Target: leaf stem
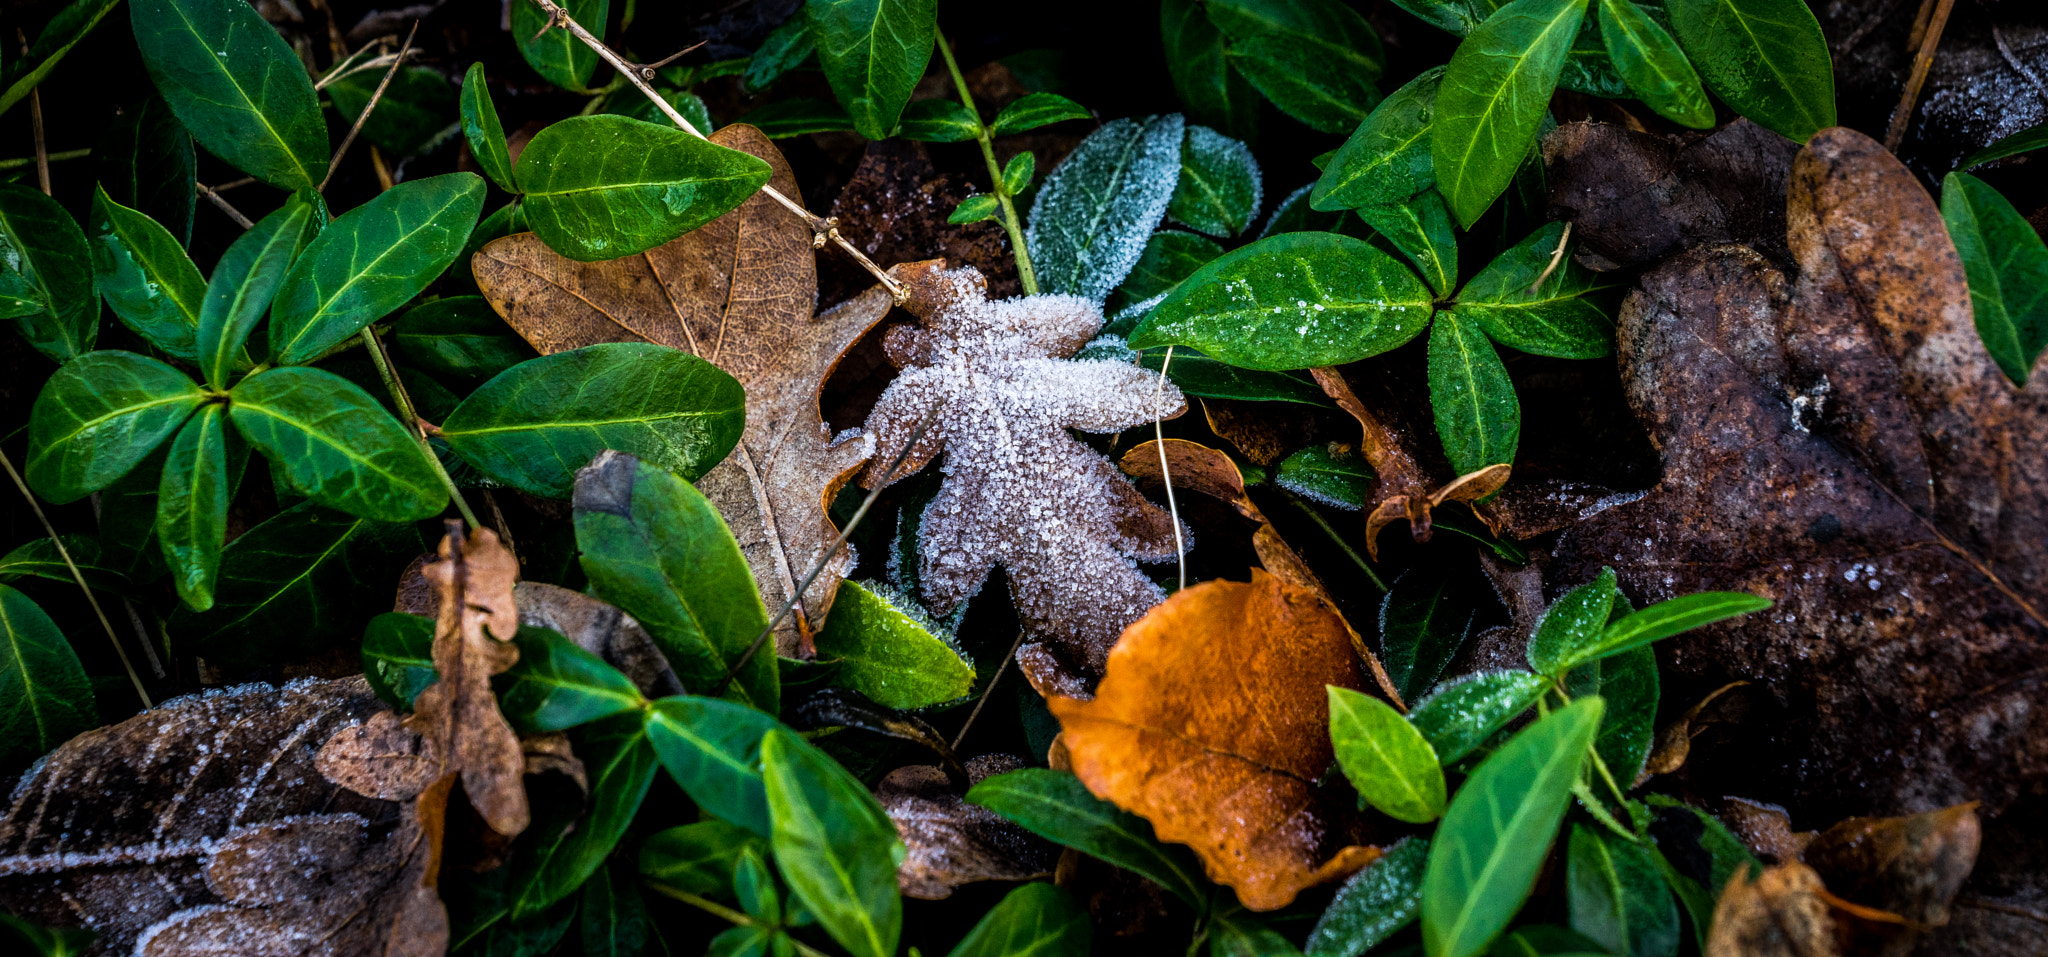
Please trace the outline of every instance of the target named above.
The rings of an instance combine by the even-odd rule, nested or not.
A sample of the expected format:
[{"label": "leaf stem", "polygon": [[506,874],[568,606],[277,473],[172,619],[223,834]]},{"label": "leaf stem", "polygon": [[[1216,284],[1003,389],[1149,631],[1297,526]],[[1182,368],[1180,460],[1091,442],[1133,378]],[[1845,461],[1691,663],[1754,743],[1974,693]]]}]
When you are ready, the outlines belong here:
[{"label": "leaf stem", "polygon": [[1027,295],[1037,295],[1039,288],[1021,225],[1011,196],[1004,186],[1003,175],[992,148],[992,131],[980,118],[978,110],[949,44],[940,32],[937,36],[937,44],[965,108],[976,119],[977,139],[991,178],[992,191],[997,198],[1003,214],[1003,224],[1010,240],[1022,290]]},{"label": "leaf stem", "polygon": [[471,528],[485,527],[472,510],[433,450],[418,415],[372,327],[366,325],[358,334],[371,357],[381,379],[398,408],[402,422],[418,443],[420,450],[451,497],[457,509]]},{"label": "leaf stem", "polygon": [[[1618,785],[1596,748],[1590,753],[1594,766],[1618,801],[1625,806],[1627,801],[1625,793]],[[1552,692],[1558,695],[1565,705],[1569,705],[1573,701],[1564,688],[1561,676],[1552,679]]]},{"label": "leaf stem", "polygon": [[[92,152],[90,148],[48,153],[44,159],[51,163],[88,157]],[[32,156],[0,160],[0,171],[6,171],[38,164],[38,157]]]},{"label": "leaf stem", "polygon": [[772,931],[781,931],[798,952],[805,957],[830,957],[827,954],[787,934],[785,929],[756,919],[744,913],[698,895],[648,879],[645,884],[657,892],[705,911],[737,925]]},{"label": "leaf stem", "polygon": [[1334,543],[1348,555],[1380,592],[1385,593],[1390,589],[1377,575],[1370,566],[1311,505],[1293,492],[1287,491],[1289,499],[1318,525]]}]

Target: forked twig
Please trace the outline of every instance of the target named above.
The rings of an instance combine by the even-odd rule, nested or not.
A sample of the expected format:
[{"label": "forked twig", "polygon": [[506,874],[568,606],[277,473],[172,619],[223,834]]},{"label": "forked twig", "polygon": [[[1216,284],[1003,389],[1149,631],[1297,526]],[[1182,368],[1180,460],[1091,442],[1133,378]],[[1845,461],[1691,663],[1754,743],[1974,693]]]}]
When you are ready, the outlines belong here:
[{"label": "forked twig", "polygon": [[323,193],[343,158],[365,123],[379,103],[390,82],[404,62],[416,34],[419,23],[416,19],[407,37],[368,101],[330,160],[329,168],[315,191]]},{"label": "forked twig", "polygon": [[1024,635],[1020,630],[1001,663],[972,710],[952,741],[950,747],[957,752],[968,732],[975,723],[1014,657]]},{"label": "forked twig", "polygon": [[1567,249],[1574,222],[1567,220],[1557,245],[1545,268],[1528,288],[1528,292],[1533,294],[1550,278],[1560,265]]}]

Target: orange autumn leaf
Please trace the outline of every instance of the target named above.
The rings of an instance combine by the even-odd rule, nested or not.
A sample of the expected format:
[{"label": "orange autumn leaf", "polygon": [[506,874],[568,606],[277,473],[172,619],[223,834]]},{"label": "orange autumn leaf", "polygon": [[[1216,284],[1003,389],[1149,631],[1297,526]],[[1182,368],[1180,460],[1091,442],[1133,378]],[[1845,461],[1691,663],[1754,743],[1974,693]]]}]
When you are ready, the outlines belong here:
[{"label": "orange autumn leaf", "polygon": [[1190,845],[1202,860],[1211,879],[1233,888],[1247,908],[1262,911],[1288,906],[1302,889],[1351,874],[1380,854],[1359,844],[1361,823],[1345,796],[1322,793],[1315,784],[1333,764],[1325,685],[1362,689],[1365,679],[1343,620],[1312,593],[1254,569],[1249,583],[1212,581],[1178,592],[1128,628],[1108,656],[1106,673],[1093,700],[1053,697],[1048,703],[1061,724],[1073,771],[1094,794],[1148,819],[1161,839]]}]

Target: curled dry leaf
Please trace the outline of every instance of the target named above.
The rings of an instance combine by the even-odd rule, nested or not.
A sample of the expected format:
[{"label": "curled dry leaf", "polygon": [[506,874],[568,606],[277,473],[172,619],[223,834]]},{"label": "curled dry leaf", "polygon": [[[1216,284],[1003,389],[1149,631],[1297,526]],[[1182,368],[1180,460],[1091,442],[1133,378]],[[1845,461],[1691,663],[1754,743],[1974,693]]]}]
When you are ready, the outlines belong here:
[{"label": "curled dry leaf", "polygon": [[[729,213],[662,246],[622,259],[581,264],[556,254],[530,233],[495,240],[477,253],[472,264],[480,287],[497,311],[543,355],[610,341],[648,341],[688,351],[717,364],[743,384],[748,400],[746,427],[735,451],[697,483],[737,537],[768,608],[780,609],[838,536],[826,510],[837,491],[873,450],[864,438],[835,443],[818,409],[818,390],[842,355],[889,310],[889,296],[877,286],[816,317],[817,270],[809,226],[765,195],[758,193]],[[853,559],[844,552],[834,556],[777,634],[777,650],[788,656],[806,651]],[[753,127],[733,124],[711,134],[712,141],[765,159],[774,171],[770,184],[790,198],[799,195],[791,169],[770,140]]]},{"label": "curled dry leaf", "polygon": [[1835,957],[1840,953],[1836,940],[1836,925],[1830,914],[1821,878],[1810,868],[1795,861],[1767,869],[1753,881],[1740,868],[1718,899],[1704,953],[1705,957]]},{"label": "curled dry leaf", "polygon": [[1982,835],[1974,801],[1935,811],[1893,818],[1854,818],[1837,823],[1812,840],[1804,850],[1803,860],[1824,878],[1833,893],[1846,900],[1898,915],[1915,926],[1939,926],[1948,923],[1952,902],[1976,863]]},{"label": "curled dry leaf", "polygon": [[1706,695],[1677,719],[1659,729],[1652,751],[1632,786],[1639,786],[1652,776],[1674,772],[1683,766],[1690,753],[1691,739],[1700,732],[1698,721],[1701,713],[1711,704],[1729,691],[1749,685],[1748,681],[1733,681],[1725,684]]},{"label": "curled dry leaf", "polygon": [[[1428,542],[1432,536],[1432,512],[1447,502],[1475,502],[1500,490],[1507,483],[1511,469],[1507,464],[1496,464],[1439,485],[1428,477],[1409,446],[1415,439],[1409,430],[1395,428],[1366,407],[1335,367],[1311,369],[1318,384],[1346,412],[1359,422],[1363,437],[1361,451],[1376,474],[1372,503],[1366,522],[1366,542],[1369,555],[1377,558],[1376,539],[1383,527],[1406,518],[1416,543]],[[1491,527],[1497,523],[1487,510],[1475,507],[1475,513]]]},{"label": "curled dry leaf", "polygon": [[440,604],[431,656],[440,679],[419,694],[406,727],[422,735],[444,774],[459,774],[468,801],[494,833],[509,838],[524,831],[531,817],[522,780],[524,760],[520,741],[499,711],[490,678],[512,667],[519,655],[510,639],[518,632],[519,616],[513,594],[518,562],[489,529],[481,528],[465,533],[462,523],[452,520],[438,550],[442,560],[423,566],[423,576],[436,587]]},{"label": "curled dry leaf", "polygon": [[1553,554],[1554,581],[1583,582],[1606,564],[1638,605],[1700,590],[1743,591],[1773,599],[1774,611],[1699,630],[1672,642],[1668,663],[1682,673],[1762,684],[1788,711],[1772,735],[1781,750],[1747,757],[1791,769],[1798,803],[1820,802],[1838,811],[1896,812],[1980,799],[1991,814],[2048,780],[2048,712],[2040,707],[2048,663],[2048,384],[2015,391],[1976,337],[1963,271],[1936,206],[1906,167],[1861,133],[1833,128],[1817,134],[1795,161],[1789,180],[1790,249],[1802,269],[1796,284],[1749,249],[1725,245],[1691,252],[1647,274],[1621,311],[1619,354],[1629,401],[1663,455],[1663,481],[1643,499],[1607,510],[1564,532]]},{"label": "curled dry leaf", "polygon": [[1128,629],[1110,655],[1108,671],[1092,701],[1055,697],[1047,702],[1061,724],[1073,771],[1093,793],[1148,819],[1161,839],[1190,845],[1201,858],[1210,878],[1233,888],[1245,906],[1257,911],[1285,907],[1302,889],[1349,875],[1378,856],[1377,849],[1361,846],[1364,825],[1343,797],[1316,786],[1335,760],[1329,737],[1326,685],[1360,689],[1365,681],[1344,623],[1317,596],[1255,569],[1249,583],[1211,581],[1180,591]]},{"label": "curled dry leaf", "polygon": [[[899,889],[908,897],[930,900],[945,899],[959,885],[982,880],[1023,881],[1050,875],[1058,861],[1060,848],[984,808],[965,803],[946,771],[936,766],[913,765],[892,770],[876,787],[875,793],[909,851],[898,870]],[[965,763],[970,786],[988,777],[1023,767],[1023,762],[1009,755],[984,755]]]}]

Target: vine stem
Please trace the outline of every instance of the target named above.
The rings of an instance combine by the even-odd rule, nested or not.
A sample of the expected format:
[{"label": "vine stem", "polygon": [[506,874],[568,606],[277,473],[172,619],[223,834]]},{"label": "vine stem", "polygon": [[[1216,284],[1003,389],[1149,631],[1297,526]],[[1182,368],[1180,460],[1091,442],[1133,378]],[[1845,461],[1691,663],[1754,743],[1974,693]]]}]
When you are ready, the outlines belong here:
[{"label": "vine stem", "polygon": [[[705,911],[737,925],[773,930],[780,929],[752,917],[744,913],[697,895],[653,881],[645,881],[646,885],[657,892]],[[826,953],[806,944],[785,932],[784,936],[803,957],[830,957]]]},{"label": "vine stem", "polygon": [[[1620,803],[1626,806],[1627,798],[1596,749],[1591,754],[1594,765],[1601,777]],[[1567,706],[1572,700],[1565,688],[1561,678],[1552,679],[1552,690]]]},{"label": "vine stem", "polygon": [[420,450],[451,497],[457,509],[471,528],[485,527],[472,510],[433,450],[417,413],[372,328],[367,325],[358,333],[383,382],[398,408],[401,418],[418,443]]},{"label": "vine stem", "polygon": [[976,120],[977,140],[989,171],[992,191],[997,198],[1003,214],[1003,224],[1010,240],[1022,290],[1027,295],[1036,295],[1039,290],[1023,231],[1011,196],[1004,187],[1002,170],[996,160],[992,145],[992,130],[982,121],[967,84],[946,38],[940,32],[937,36],[937,44],[964,106]]},{"label": "vine stem", "polygon": [[1283,489],[1295,506],[1308,515],[1335,544],[1361,569],[1374,586],[1384,593],[1389,590],[1387,585],[1374,571],[1365,558],[1357,553],[1351,546],[1329,522],[1307,502],[1294,493]]},{"label": "vine stem", "polygon": [[[670,120],[682,130],[703,139],[709,139],[648,84],[642,70],[628,63],[579,23],[561,6],[552,0],[532,0],[549,18],[549,28],[564,29],[589,48],[639,90]],[[822,246],[827,242],[833,242],[850,255],[886,289],[899,304],[905,300],[904,288],[863,253],[838,233],[835,220],[813,214],[772,186],[764,185],[760,190],[803,220],[814,230],[814,246]]]}]

